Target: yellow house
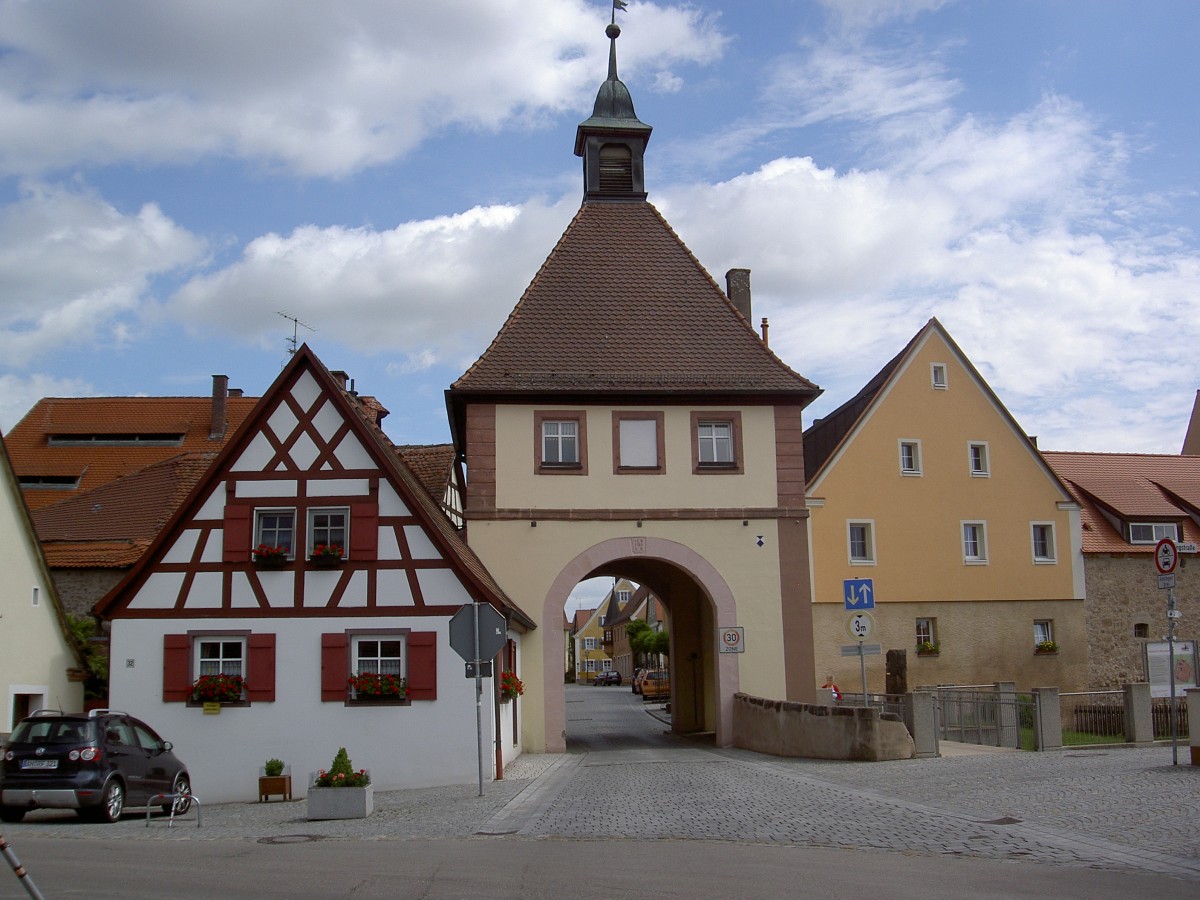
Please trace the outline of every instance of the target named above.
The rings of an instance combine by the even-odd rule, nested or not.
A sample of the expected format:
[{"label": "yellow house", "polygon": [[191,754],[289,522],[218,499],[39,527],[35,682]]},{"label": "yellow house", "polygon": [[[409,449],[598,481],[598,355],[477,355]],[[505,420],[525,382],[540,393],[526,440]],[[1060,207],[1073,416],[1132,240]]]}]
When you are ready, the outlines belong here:
[{"label": "yellow house", "polygon": [[[805,431],[807,504],[811,511],[813,617],[817,675],[822,681],[831,674],[843,691],[862,691],[859,657],[841,655],[859,642],[850,632],[846,581],[871,582],[875,607],[864,644],[880,646],[883,655],[867,657],[867,689],[873,692],[939,684],[973,685],[1013,680],[1020,690],[1042,685],[1079,690],[1086,684],[1087,652],[1079,507],[1030,440],[936,318],[931,320],[855,397]],[[904,650],[903,660],[892,656],[890,683],[885,684],[885,659],[889,650]]]}]

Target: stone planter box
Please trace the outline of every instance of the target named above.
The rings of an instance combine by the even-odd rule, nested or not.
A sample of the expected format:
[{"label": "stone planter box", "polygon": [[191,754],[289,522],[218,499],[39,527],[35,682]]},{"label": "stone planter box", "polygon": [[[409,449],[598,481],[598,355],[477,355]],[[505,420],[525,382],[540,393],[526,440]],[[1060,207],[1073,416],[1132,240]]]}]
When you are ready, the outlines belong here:
[{"label": "stone planter box", "polygon": [[369,784],[364,787],[309,787],[307,798],[307,812],[306,816],[308,820],[320,820],[364,818],[373,813],[373,785]]}]

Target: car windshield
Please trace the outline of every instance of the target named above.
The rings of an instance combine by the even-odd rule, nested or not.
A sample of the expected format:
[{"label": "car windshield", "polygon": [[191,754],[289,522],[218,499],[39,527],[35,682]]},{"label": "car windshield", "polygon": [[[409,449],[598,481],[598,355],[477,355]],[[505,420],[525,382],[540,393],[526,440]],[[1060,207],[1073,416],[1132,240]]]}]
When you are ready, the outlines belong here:
[{"label": "car windshield", "polygon": [[93,742],[96,735],[95,724],[92,720],[47,718],[34,718],[21,721],[10,737],[10,743],[71,744]]}]

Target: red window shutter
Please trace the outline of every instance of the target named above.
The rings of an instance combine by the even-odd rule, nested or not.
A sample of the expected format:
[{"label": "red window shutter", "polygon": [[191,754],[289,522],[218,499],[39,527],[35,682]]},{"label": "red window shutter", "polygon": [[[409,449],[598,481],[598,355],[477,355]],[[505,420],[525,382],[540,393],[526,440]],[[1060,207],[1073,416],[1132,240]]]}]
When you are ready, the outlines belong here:
[{"label": "red window shutter", "polygon": [[350,542],[350,558],[374,559],[377,555],[378,541],[378,503],[363,503],[351,505]]},{"label": "red window shutter", "polygon": [[276,637],[274,633],[250,634],[248,641],[248,680],[247,697],[249,701],[275,702]]},{"label": "red window shutter", "polygon": [[190,698],[192,681],[190,674],[190,643],[187,634],[164,634],[163,670],[163,702],[185,702]]},{"label": "red window shutter", "polygon": [[321,635],[321,701],[344,701],[347,697],[347,681],[349,676],[348,655],[348,636],[344,633],[326,633]]},{"label": "red window shutter", "polygon": [[249,562],[251,550],[251,525],[252,507],[245,505],[226,505],[224,513],[223,538],[223,561],[228,562]]},{"label": "red window shutter", "polygon": [[437,674],[437,632],[412,632],[408,635],[407,646],[408,655],[407,676],[408,695],[411,700],[436,700]]}]

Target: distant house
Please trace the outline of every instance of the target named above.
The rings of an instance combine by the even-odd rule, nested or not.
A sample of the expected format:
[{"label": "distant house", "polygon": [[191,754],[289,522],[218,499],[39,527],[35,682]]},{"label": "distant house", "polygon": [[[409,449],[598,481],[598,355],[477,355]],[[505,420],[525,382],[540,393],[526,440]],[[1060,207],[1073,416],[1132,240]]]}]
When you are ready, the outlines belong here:
[{"label": "distant house", "polygon": [[[1154,554],[1156,543],[1163,538],[1192,543],[1200,542],[1200,456],[1065,452],[1044,452],[1047,462],[1067,485],[1081,508],[1083,553],[1086,578],[1086,627],[1089,650],[1088,685],[1095,690],[1119,688],[1123,683],[1148,680],[1145,646],[1149,641],[1163,641],[1167,633],[1166,591],[1159,589]],[[1200,619],[1200,559],[1185,553],[1180,558],[1175,591],[1180,618],[1176,639],[1195,639]]]},{"label": "distant house", "polygon": [[[516,671],[521,661],[521,638],[533,622],[500,590],[451,522],[376,425],[376,421],[306,347],[300,349],[124,580],[96,608],[111,624],[110,703],[154,722],[188,760],[196,793],[210,802],[254,797],[257,770],[270,756],[286,760],[297,774],[324,768],[341,745],[381,788],[470,783],[477,774],[474,687],[448,643],[449,618],[466,602],[489,603],[506,615],[509,641],[499,664]],[[496,754],[489,771],[498,774],[521,750],[515,703],[502,715],[493,678],[487,680],[486,743]],[[217,675],[245,678],[245,686],[224,702],[204,705],[200,679]],[[403,696],[379,695],[395,678],[405,679]]]},{"label": "distant house", "polygon": [[[614,666],[626,680],[631,677],[636,668],[644,664],[632,649],[627,631],[630,622],[636,619],[645,622],[654,632],[667,630],[663,605],[646,586],[641,586],[633,594],[631,598],[611,624],[613,638],[611,655],[614,661]],[[661,660],[652,660],[651,665],[659,665]]]},{"label": "distant house", "polygon": [[593,610],[580,610],[577,614],[577,620],[582,620],[574,635],[576,670],[576,683],[590,683],[595,680],[596,676],[613,668],[613,661],[604,647],[605,628],[603,622],[610,603],[608,598]]},{"label": "distant house", "polygon": [[68,635],[68,627],[11,465],[4,438],[0,436],[0,619],[0,691],[5,703],[0,716],[0,733],[9,734],[17,722],[37,708],[52,708],[75,712],[83,710],[83,672],[78,650]]},{"label": "distant house", "polygon": [[[855,396],[805,431],[807,502],[811,515],[815,650],[820,676],[831,674],[844,690],[861,683],[858,658],[841,656],[842,647],[857,643],[847,629],[846,582],[871,582],[875,625],[865,642],[904,652],[907,686],[1015,681],[1022,688],[1054,684],[1069,691],[1086,685],[1087,653],[1077,502],[940,323],[934,318]],[[885,689],[883,658],[868,664],[868,690]]]}]

